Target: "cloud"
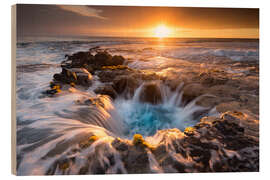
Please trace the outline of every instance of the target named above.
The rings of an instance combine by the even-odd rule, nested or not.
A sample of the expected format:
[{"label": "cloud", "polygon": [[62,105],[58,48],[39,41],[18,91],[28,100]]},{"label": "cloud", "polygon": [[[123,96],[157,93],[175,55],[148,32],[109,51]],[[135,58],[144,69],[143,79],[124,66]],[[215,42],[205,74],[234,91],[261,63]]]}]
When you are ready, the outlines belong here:
[{"label": "cloud", "polygon": [[85,6],[75,5],[77,6],[69,5],[59,5],[57,6],[64,10],[73,12],[83,16],[89,17],[93,17],[101,19],[107,19],[107,18],[100,15],[101,12],[102,14],[102,10],[99,10],[91,7]]}]

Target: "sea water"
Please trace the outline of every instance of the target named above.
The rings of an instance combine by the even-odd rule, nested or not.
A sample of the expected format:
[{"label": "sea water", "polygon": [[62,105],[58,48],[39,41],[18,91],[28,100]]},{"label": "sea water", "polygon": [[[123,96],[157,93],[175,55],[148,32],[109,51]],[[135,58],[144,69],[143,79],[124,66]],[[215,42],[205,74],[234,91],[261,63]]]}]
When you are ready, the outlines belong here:
[{"label": "sea water", "polygon": [[[258,41],[246,39],[167,39],[140,38],[68,37],[41,37],[37,38],[30,37],[18,40],[16,56],[17,70],[16,93],[17,143],[17,163],[18,174],[44,174],[54,160],[67,151],[83,137],[93,134],[103,137],[103,142],[111,142],[114,137],[131,139],[134,134],[139,133],[146,137],[154,135],[158,130],[176,128],[183,130],[187,127],[195,124],[199,121],[193,118],[192,113],[205,109],[196,105],[194,100],[188,104],[182,103],[181,83],[176,91],[171,91],[167,86],[157,82],[162,94],[162,103],[155,105],[140,102],[138,98],[143,84],[135,91],[135,95],[128,100],[120,97],[113,101],[107,97],[102,98],[105,107],[92,107],[78,106],[75,101],[79,99],[99,96],[92,91],[100,82],[96,79],[92,87],[85,91],[75,90],[71,93],[64,93],[53,98],[41,96],[43,91],[47,89],[54,74],[61,71],[59,65],[65,58],[65,54],[71,54],[80,51],[86,51],[92,47],[99,46],[112,54],[122,55],[131,62],[127,65],[132,68],[144,70],[153,70],[157,72],[164,72],[173,69],[177,71],[176,64],[178,60],[197,61],[210,57],[215,60],[223,57],[234,61],[253,60],[257,61],[259,57]],[[121,161],[117,162],[121,168]],[[75,168],[73,173],[77,174]]]}]

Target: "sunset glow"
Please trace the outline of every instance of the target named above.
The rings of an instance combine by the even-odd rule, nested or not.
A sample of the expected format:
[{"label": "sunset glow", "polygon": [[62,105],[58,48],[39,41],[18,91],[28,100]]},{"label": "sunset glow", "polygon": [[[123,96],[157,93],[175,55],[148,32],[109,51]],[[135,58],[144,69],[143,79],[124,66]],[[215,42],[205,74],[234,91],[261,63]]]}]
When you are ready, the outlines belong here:
[{"label": "sunset glow", "polygon": [[[18,33],[18,37],[29,36],[48,35],[53,36],[63,35],[67,36],[71,35],[82,36],[131,37],[153,37],[161,39],[168,37],[173,38],[259,38],[259,13],[258,9],[219,8],[220,9],[210,8],[198,8],[176,7],[172,8],[162,7],[123,7],[97,6],[93,7],[85,6],[76,6],[58,5],[54,6],[38,5],[39,11],[34,11],[34,5],[22,5],[17,14],[23,14],[23,16],[19,16]],[[40,21],[32,21],[32,17],[36,17]],[[65,20],[68,16],[69,20]]]},{"label": "sunset glow", "polygon": [[171,30],[166,26],[164,25],[161,25],[157,26],[154,30],[154,36],[158,38],[162,38],[167,37],[171,34]]}]

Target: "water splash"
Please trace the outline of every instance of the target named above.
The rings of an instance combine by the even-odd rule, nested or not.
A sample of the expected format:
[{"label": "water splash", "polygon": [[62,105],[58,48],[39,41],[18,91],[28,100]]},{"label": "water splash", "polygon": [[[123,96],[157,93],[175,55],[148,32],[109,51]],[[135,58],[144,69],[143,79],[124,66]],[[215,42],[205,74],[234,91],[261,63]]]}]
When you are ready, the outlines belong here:
[{"label": "water splash", "polygon": [[[117,98],[114,103],[108,96],[96,95],[92,93],[82,92],[74,88],[70,88],[69,93],[64,93],[59,97],[55,97],[60,100],[48,102],[51,107],[48,111],[52,111],[53,108],[58,109],[53,116],[45,116],[46,112],[44,112],[44,116],[38,120],[26,122],[18,126],[17,152],[18,156],[18,174],[22,175],[31,174],[76,174],[84,172],[91,173],[98,173],[97,166],[106,167],[111,167],[106,170],[106,173],[114,173],[119,172],[126,173],[119,154],[111,145],[111,142],[117,137],[130,139],[135,133],[140,133],[145,136],[150,136],[155,134],[158,130],[176,128],[183,130],[186,126],[191,126],[197,123],[192,114],[197,111],[206,109],[195,105],[196,99],[185,106],[182,101],[182,84],[174,91],[157,81],[156,83],[162,95],[162,101],[158,104],[153,104],[141,102],[139,97],[143,92],[144,83],[136,90],[132,99]],[[97,136],[99,140],[86,149],[79,147],[81,142],[93,135]],[[162,172],[151,153],[148,152],[148,158],[153,172]],[[63,171],[63,164],[69,158],[69,171]],[[87,160],[90,156],[94,156],[97,161],[95,165],[91,165],[92,161]],[[110,165],[112,160],[115,165]],[[61,159],[66,159],[63,163]]]},{"label": "water splash", "polygon": [[132,99],[128,100],[122,98],[116,99],[115,104],[116,108],[124,121],[127,125],[128,129],[127,136],[131,138],[134,134],[139,133],[147,136],[155,134],[158,130],[164,129],[177,128],[183,131],[187,126],[192,126],[198,122],[198,120],[195,120],[193,116],[194,113],[199,111],[206,110],[206,108],[196,105],[198,98],[192,101],[185,105],[182,99],[183,94],[182,90],[183,84],[180,84],[175,91],[171,91],[169,87],[157,81],[156,85],[160,91],[161,95],[161,103],[157,104],[153,104],[142,102],[140,101],[140,97],[143,92],[144,83],[136,90],[134,95]]},{"label": "water splash", "polygon": [[[19,175],[67,174],[120,173],[128,173],[119,153],[112,144],[118,137],[128,145],[132,146],[131,136],[138,132],[144,135],[145,141],[154,147],[164,145],[166,150],[173,161],[178,161],[188,166],[193,170],[191,164],[195,162],[188,156],[184,158],[176,152],[174,144],[184,134],[178,130],[182,130],[187,126],[192,126],[198,122],[193,116],[194,112],[200,111],[202,107],[196,106],[196,99],[188,104],[183,103],[182,85],[177,90],[173,91],[167,86],[156,83],[161,92],[162,100],[158,105],[140,102],[140,96],[143,92],[143,85],[137,89],[133,98],[128,100],[121,98],[117,99],[113,102],[110,98],[96,95],[92,91],[101,84],[94,78],[95,82],[89,90],[84,92],[74,89],[69,92],[63,92],[58,96],[51,98],[39,98],[42,91],[47,88],[53,74],[61,70],[55,65],[60,63],[65,55],[80,51],[87,51],[89,47],[99,45],[116,55],[122,55],[133,60],[128,65],[133,68],[158,71],[164,73],[168,76],[174,72],[178,74],[181,69],[176,66],[180,58],[185,60],[192,59],[201,59],[210,55],[217,57],[222,56],[235,58],[240,60],[249,57],[257,60],[258,52],[258,42],[252,43],[243,43],[243,49],[232,51],[225,46],[232,46],[233,42],[219,44],[215,43],[179,43],[177,39],[171,46],[160,47],[145,42],[139,43],[125,42],[120,45],[121,41],[114,42],[94,41],[88,42],[70,41],[48,42],[35,42],[23,45],[18,44],[16,56],[17,64],[26,70],[26,65],[32,69],[17,72],[17,96],[16,100],[17,126],[17,171]],[[159,173],[165,171],[157,162],[157,157],[148,150],[145,164],[149,163],[151,172]],[[89,146],[82,147],[83,142],[93,135],[99,138]],[[224,156],[213,151],[211,160],[212,166]],[[226,151],[226,156],[238,156],[234,152]],[[213,109],[208,113],[215,114],[217,110]],[[171,168],[169,172],[179,172]],[[47,68],[44,64],[51,64]],[[223,142],[219,146],[223,149]],[[39,64],[43,64],[42,69]],[[98,102],[93,104],[88,102]],[[189,150],[183,148],[185,152]]]}]

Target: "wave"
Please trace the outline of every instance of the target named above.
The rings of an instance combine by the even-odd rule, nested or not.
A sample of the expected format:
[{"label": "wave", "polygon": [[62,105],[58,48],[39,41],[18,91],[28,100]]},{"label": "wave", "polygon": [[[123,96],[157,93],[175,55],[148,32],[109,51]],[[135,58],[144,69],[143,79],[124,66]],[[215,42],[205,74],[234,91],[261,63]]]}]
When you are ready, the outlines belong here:
[{"label": "wave", "polygon": [[[160,104],[154,105],[141,102],[139,97],[143,94],[144,83],[137,89],[132,99],[126,100],[120,97],[113,102],[108,96],[96,95],[92,92],[84,92],[71,88],[70,92],[53,99],[41,99],[41,103],[33,108],[30,106],[32,113],[28,115],[24,113],[25,109],[18,108],[17,119],[18,123],[17,132],[18,175],[43,174],[51,172],[58,174],[61,172],[59,167],[54,167],[54,164],[62,159],[70,156],[69,154],[72,149],[81,149],[79,142],[83,142],[87,137],[96,136],[100,139],[92,145],[90,149],[73,154],[75,159],[74,166],[68,174],[78,174],[78,172],[86,162],[82,159],[86,156],[94,155],[97,160],[104,163],[107,162],[105,152],[111,153],[114,157],[117,164],[107,171],[114,174],[120,169],[122,173],[126,172],[119,154],[110,144],[118,137],[130,139],[134,134],[139,133],[147,137],[153,135],[159,130],[163,129],[178,128],[183,130],[185,127],[195,125],[199,121],[194,119],[193,113],[206,109],[195,105],[196,99],[188,104],[184,105],[182,101],[182,83],[175,91],[171,91],[169,87],[155,82],[162,94],[162,100]],[[100,150],[100,155],[96,156],[96,147],[101,146],[106,149]],[[149,158],[155,167],[155,160],[149,152]],[[156,170],[160,170],[156,166]]]},{"label": "wave", "polygon": [[256,49],[227,49],[215,48],[187,47],[181,47],[183,48],[178,48],[165,50],[161,52],[162,56],[171,58],[175,58],[191,60],[196,59],[200,60],[201,59],[205,56],[225,57],[234,61],[258,61],[259,59],[259,51]]},{"label": "wave", "polygon": [[[146,92],[144,88],[149,84],[144,82],[136,90],[134,96],[129,99],[120,96],[113,101],[109,97],[97,95],[92,90],[101,84],[94,79],[94,84],[87,90],[80,90],[72,88],[61,92],[58,96],[51,98],[41,96],[41,92],[47,88],[53,74],[59,71],[58,67],[54,65],[62,61],[65,53],[70,53],[81,50],[87,50],[93,45],[99,43],[110,50],[121,51],[124,47],[128,47],[124,53],[126,59],[130,54],[131,61],[128,65],[136,69],[141,69],[167,70],[171,72],[170,66],[177,69],[177,60],[182,59],[201,59],[205,56],[224,57],[240,60],[256,59],[258,55],[258,50],[250,48],[235,49],[189,46],[149,47],[149,45],[127,45],[119,46],[105,45],[103,41],[93,41],[90,47],[89,42],[74,41],[66,42],[54,42],[21,44],[17,52],[18,71],[17,80],[17,113],[17,171],[19,175],[66,174],[119,173],[136,173],[133,169],[142,169],[145,162],[149,162],[149,169],[142,172],[164,172],[168,169],[161,167],[157,160],[159,152],[168,152],[165,157],[173,164],[179,162],[173,167],[168,166],[169,172],[182,172],[184,165],[187,169],[186,172],[195,172],[201,165],[196,163],[197,157],[191,158],[192,150],[176,145],[182,138],[184,129],[189,126],[193,126],[199,121],[198,114],[205,113],[204,115],[217,115],[216,109],[206,109],[196,105],[197,98],[188,103],[184,102],[182,96],[182,84],[173,91],[167,86],[159,81],[150,82],[160,94],[159,103],[150,103],[142,100]],[[218,147],[218,151],[211,150],[206,156],[211,158],[209,171],[215,171],[215,162],[231,156],[231,158],[239,157],[237,152],[224,149],[222,142],[218,143],[214,140],[210,144]],[[149,147],[158,147],[156,154],[148,150],[138,152],[133,145],[132,136],[137,133],[143,134]],[[128,158],[121,158],[120,150],[124,149],[129,146],[131,154]],[[131,168],[137,159],[144,163],[136,164],[139,168]],[[189,152],[182,156],[176,151]],[[28,74],[20,69],[29,70]]]}]

